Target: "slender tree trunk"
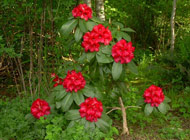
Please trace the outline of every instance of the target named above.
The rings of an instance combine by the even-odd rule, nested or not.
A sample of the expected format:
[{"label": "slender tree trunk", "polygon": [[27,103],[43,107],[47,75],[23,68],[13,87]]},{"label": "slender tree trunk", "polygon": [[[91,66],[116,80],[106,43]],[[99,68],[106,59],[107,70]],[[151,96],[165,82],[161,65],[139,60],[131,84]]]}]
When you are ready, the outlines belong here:
[{"label": "slender tree trunk", "polygon": [[84,4],[85,2],[90,8],[92,6],[91,1],[92,0],[84,0]]},{"label": "slender tree trunk", "polygon": [[42,65],[43,50],[44,38],[43,40],[44,35],[44,31],[45,19],[45,1],[43,1],[43,11],[41,15],[41,21],[40,25],[41,23],[40,27],[41,26],[40,41],[38,51],[38,69],[39,67],[38,72],[38,98],[40,95],[41,86],[42,76],[42,69],[43,63]]},{"label": "slender tree trunk", "polygon": [[96,7],[96,13],[99,18],[104,21],[105,21],[105,17],[104,4],[104,0],[96,0],[96,5],[95,3]]},{"label": "slender tree trunk", "polygon": [[171,49],[170,47],[172,53],[174,51],[175,39],[175,22],[176,8],[176,4],[177,0],[173,0],[173,7],[172,11],[170,25],[171,23]]}]

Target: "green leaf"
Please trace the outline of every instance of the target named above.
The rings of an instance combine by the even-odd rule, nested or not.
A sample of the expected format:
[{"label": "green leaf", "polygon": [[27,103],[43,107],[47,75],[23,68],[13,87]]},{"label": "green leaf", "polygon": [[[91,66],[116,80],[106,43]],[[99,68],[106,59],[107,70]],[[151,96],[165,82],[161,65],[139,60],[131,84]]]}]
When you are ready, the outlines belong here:
[{"label": "green leaf", "polygon": [[165,95],[164,102],[165,103],[171,102],[171,99],[166,96]]},{"label": "green leaf", "polygon": [[[112,121],[110,117],[104,112],[103,111],[101,118],[103,120],[108,123]],[[104,109],[104,111],[105,111],[105,110]]]},{"label": "green leaf", "polygon": [[85,121],[85,127],[87,130],[91,130],[95,129],[95,123],[93,122]]},{"label": "green leaf", "polygon": [[122,37],[123,38],[127,41],[130,42],[131,41],[131,37],[126,33],[124,32],[120,32],[120,34]]},{"label": "green leaf", "polygon": [[78,62],[80,63],[84,63],[85,59],[86,61],[87,56],[85,52],[79,57]]},{"label": "green leaf", "polygon": [[62,105],[62,101],[58,102],[56,102],[56,108],[59,109]]},{"label": "green leaf", "polygon": [[132,61],[128,63],[127,66],[130,71],[135,74],[138,74],[138,69],[134,62]]},{"label": "green leaf", "polygon": [[85,21],[81,19],[79,19],[79,26],[81,31],[85,33],[88,31],[86,25],[86,21]]},{"label": "green leaf", "polygon": [[65,114],[65,118],[68,120],[76,120],[81,118],[80,114],[78,109],[74,109],[76,110],[70,110],[66,113]]},{"label": "green leaf", "polygon": [[109,124],[105,121],[101,119],[98,119],[98,120],[95,124],[99,129],[105,132],[108,131],[109,127]]},{"label": "green leaf", "polygon": [[92,87],[88,85],[87,84],[83,90],[83,94],[88,97],[94,97],[95,96],[94,92],[95,93],[94,89]]},{"label": "green leaf", "polygon": [[62,25],[61,29],[61,33],[65,36],[68,36],[71,31],[75,28],[78,23],[78,20],[74,19],[71,20]]},{"label": "green leaf", "polygon": [[76,123],[76,121],[70,121],[70,123],[69,123],[67,128],[72,128]]},{"label": "green leaf", "polygon": [[92,31],[93,27],[98,24],[96,24],[96,23],[88,20],[86,23],[87,29],[90,31]]},{"label": "green leaf", "polygon": [[96,55],[96,56],[98,63],[109,63],[113,62],[113,58],[104,54],[100,52],[99,51]]},{"label": "green leaf", "polygon": [[63,87],[62,86],[62,90],[56,92],[56,100],[61,100],[67,93]]},{"label": "green leaf", "polygon": [[89,63],[90,62],[92,58],[93,60],[94,56],[95,58],[96,52],[89,52],[85,55],[87,55],[87,59]]},{"label": "green leaf", "polygon": [[119,63],[114,62],[112,68],[112,75],[114,80],[118,80],[122,72],[122,65],[123,64]]},{"label": "green leaf", "polygon": [[102,20],[97,17],[92,17],[91,20],[97,23],[104,23]]},{"label": "green leaf", "polygon": [[113,24],[120,27],[121,28],[125,27],[124,26],[122,23],[118,22],[112,22]]},{"label": "green leaf", "polygon": [[105,47],[101,47],[102,54],[103,53],[108,55],[112,55],[111,54],[112,47],[110,46],[103,46]]},{"label": "green leaf", "polygon": [[153,108],[150,104],[146,104],[145,107],[144,111],[146,115],[150,115],[152,113],[154,106]]},{"label": "green leaf", "polygon": [[120,30],[124,31],[129,32],[135,32],[133,29],[129,28],[123,28]]},{"label": "green leaf", "polygon": [[72,93],[68,93],[64,98],[62,101],[62,111],[64,112],[68,110],[73,102],[73,98]]},{"label": "green leaf", "polygon": [[167,106],[163,103],[162,103],[158,106],[158,110],[162,113],[165,114],[167,111]]},{"label": "green leaf", "polygon": [[84,103],[84,97],[82,93],[83,92],[78,92],[76,93],[72,93],[73,97],[74,100],[77,105],[80,105],[83,101]]},{"label": "green leaf", "polygon": [[79,42],[81,40],[83,33],[78,26],[77,28],[74,35],[76,42]]}]

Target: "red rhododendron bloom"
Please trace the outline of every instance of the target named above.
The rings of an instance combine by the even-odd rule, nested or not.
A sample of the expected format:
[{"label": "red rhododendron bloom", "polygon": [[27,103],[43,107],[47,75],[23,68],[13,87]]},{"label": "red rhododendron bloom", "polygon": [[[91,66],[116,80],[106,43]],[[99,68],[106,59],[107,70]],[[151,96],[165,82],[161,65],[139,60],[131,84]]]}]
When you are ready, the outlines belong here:
[{"label": "red rhododendron bloom", "polygon": [[97,120],[99,117],[100,119],[103,111],[103,108],[102,103],[95,98],[88,97],[90,98],[87,98],[84,102],[80,104],[80,110],[79,108],[80,115],[83,119],[85,116],[86,120],[87,120],[91,122],[97,122]]},{"label": "red rhododendron bloom", "polygon": [[164,95],[162,89],[160,87],[153,85],[150,86],[150,87],[146,89],[143,96],[144,96],[145,100],[146,103],[150,103],[153,108],[155,106],[158,107],[160,103],[161,104],[164,100]]},{"label": "red rhododendron bloom", "polygon": [[59,85],[62,85],[63,83],[63,79],[58,77],[54,72],[52,75],[51,73],[51,77],[54,78],[53,81],[54,82],[56,83],[52,86],[55,87]]},{"label": "red rhododendron bloom", "polygon": [[86,20],[86,21],[91,18],[92,18],[92,9],[85,4],[80,4],[72,10],[72,14],[75,18],[79,17]]},{"label": "red rhododendron bloom", "polygon": [[75,91],[76,92],[79,90],[84,88],[86,83],[86,82],[81,72],[76,73],[76,71],[72,70],[74,71],[68,71],[66,78],[63,79],[63,87],[66,88],[66,91],[69,92]]},{"label": "red rhododendron bloom", "polygon": [[94,26],[94,27],[92,31],[92,32],[96,34],[96,38],[98,42],[103,43],[105,44],[103,45],[108,45],[112,39],[111,31],[107,28],[109,27],[105,28],[102,24],[101,24]]},{"label": "red rhododendron bloom", "polygon": [[120,62],[121,64],[128,63],[134,58],[134,54],[133,53],[135,49],[135,47],[133,47],[131,42],[128,42],[128,43],[123,39],[121,40],[115,44],[112,48],[112,55],[115,61],[116,62]]},{"label": "red rhododendron bloom", "polygon": [[85,33],[85,35],[83,37],[82,47],[85,48],[85,52],[89,52],[88,51],[92,52],[96,51],[97,53],[99,50],[100,44],[98,43],[104,43],[104,45],[108,45],[112,39],[111,31],[107,28],[106,28],[101,24],[94,26],[93,30],[90,32]]},{"label": "red rhododendron bloom", "polygon": [[96,38],[96,34],[89,32],[87,32],[83,37],[82,47],[85,48],[85,52],[88,52],[88,50],[91,52],[97,51],[95,52],[99,51],[100,44],[99,46],[98,42]]},{"label": "red rhododendron bloom", "polygon": [[31,109],[31,114],[36,118],[38,119],[42,116],[51,114],[50,113],[50,108],[49,104],[44,100],[39,99],[35,100],[32,104]]}]

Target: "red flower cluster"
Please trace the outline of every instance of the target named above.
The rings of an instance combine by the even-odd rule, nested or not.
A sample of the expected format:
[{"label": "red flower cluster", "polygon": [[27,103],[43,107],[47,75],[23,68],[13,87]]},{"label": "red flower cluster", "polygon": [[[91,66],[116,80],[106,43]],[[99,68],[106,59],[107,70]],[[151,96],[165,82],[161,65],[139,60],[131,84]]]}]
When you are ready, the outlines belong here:
[{"label": "red flower cluster", "polygon": [[99,117],[100,119],[103,111],[103,108],[102,103],[95,98],[92,98],[90,97],[86,99],[85,102],[81,103],[80,106],[80,110],[79,108],[80,115],[82,118],[86,117],[86,121],[87,120],[91,122],[97,122],[97,120]]},{"label": "red flower cluster", "polygon": [[63,79],[58,77],[55,73],[52,73],[51,76],[51,78],[54,78],[53,81],[54,82],[56,83],[52,86],[55,87],[59,85],[62,85],[63,83]]},{"label": "red flower cluster", "polygon": [[50,108],[49,104],[44,100],[39,99],[35,100],[32,104],[31,109],[31,114],[36,118],[38,119],[42,116],[51,114],[50,113]]},{"label": "red flower cluster", "polygon": [[112,55],[115,61],[115,62],[119,62],[119,60],[121,64],[128,63],[134,58],[134,54],[133,53],[135,49],[136,48],[132,46],[132,42],[127,43],[123,38],[122,40],[121,40],[115,44],[112,48]]},{"label": "red flower cluster", "polygon": [[82,47],[85,48],[85,52],[88,52],[86,51],[90,50],[90,52],[94,52],[94,51],[98,52],[99,50],[100,44],[98,43],[104,43],[104,45],[108,45],[112,39],[111,31],[107,28],[109,27],[106,28],[101,24],[94,26],[93,30],[90,32],[85,33],[85,35],[83,37]]},{"label": "red flower cluster", "polygon": [[85,4],[80,4],[72,10],[72,14],[75,18],[80,17],[81,19],[85,19],[86,21],[91,18],[92,18],[92,9]]},{"label": "red flower cluster", "polygon": [[143,96],[144,96],[145,100],[146,103],[150,103],[153,108],[155,106],[158,107],[160,103],[161,104],[164,100],[164,95],[162,89],[160,87],[153,85],[150,86],[150,87],[146,89]]},{"label": "red flower cluster", "polygon": [[80,73],[82,72],[75,73],[77,72],[73,70],[71,71],[72,72],[68,71],[66,78],[63,79],[63,87],[66,88],[66,91],[69,92],[75,91],[76,92],[81,89],[85,87],[86,82],[82,74]]}]

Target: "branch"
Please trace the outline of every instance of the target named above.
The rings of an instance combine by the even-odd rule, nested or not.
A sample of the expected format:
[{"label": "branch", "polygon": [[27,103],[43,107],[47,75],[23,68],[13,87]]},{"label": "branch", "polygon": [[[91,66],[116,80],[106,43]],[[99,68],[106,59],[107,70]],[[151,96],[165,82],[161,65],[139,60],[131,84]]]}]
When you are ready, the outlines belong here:
[{"label": "branch", "polygon": [[110,108],[112,109],[105,114],[108,114],[115,110],[121,110],[121,108],[117,107],[107,107],[105,108]]}]

